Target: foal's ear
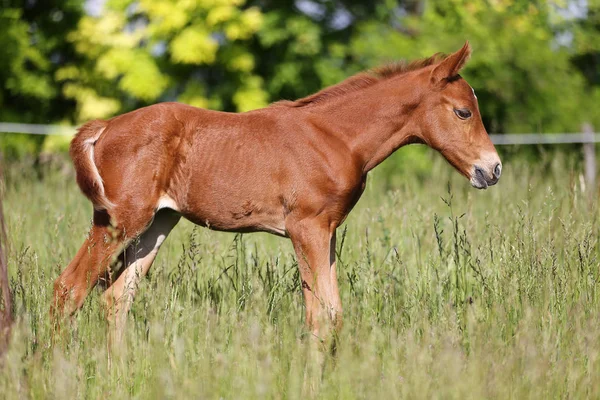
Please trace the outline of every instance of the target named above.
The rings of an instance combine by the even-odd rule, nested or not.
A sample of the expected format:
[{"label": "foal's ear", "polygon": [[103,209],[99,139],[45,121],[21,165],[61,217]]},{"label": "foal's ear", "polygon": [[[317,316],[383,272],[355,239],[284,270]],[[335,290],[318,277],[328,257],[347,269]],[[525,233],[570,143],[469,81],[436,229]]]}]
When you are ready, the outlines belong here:
[{"label": "foal's ear", "polygon": [[456,77],[461,69],[469,59],[471,54],[471,48],[469,42],[467,41],[460,50],[448,56],[434,68],[431,74],[431,82],[433,86],[443,87],[449,81]]}]

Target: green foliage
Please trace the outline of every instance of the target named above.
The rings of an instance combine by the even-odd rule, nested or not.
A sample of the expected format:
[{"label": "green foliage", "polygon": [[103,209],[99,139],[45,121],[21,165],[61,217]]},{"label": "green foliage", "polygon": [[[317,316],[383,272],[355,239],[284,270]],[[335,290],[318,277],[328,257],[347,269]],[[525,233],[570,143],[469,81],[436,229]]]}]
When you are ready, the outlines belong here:
[{"label": "green foliage", "polygon": [[[67,34],[75,29],[82,12],[80,0],[56,0],[33,1],[19,0],[1,0],[0,8],[0,122],[51,123],[72,118],[74,103],[66,98],[62,93],[62,83],[53,77],[63,61],[68,59],[73,60],[77,57],[72,46],[66,39]],[[0,133],[0,148],[6,157],[22,157],[26,155],[36,156],[42,147],[43,137],[35,136],[18,136]]]},{"label": "green foliage", "polygon": [[49,62],[44,56],[40,49],[30,45],[28,32],[29,26],[26,21],[22,21],[22,9],[0,9],[0,45],[3,50],[4,57],[0,58],[0,72],[5,89],[12,95],[42,100],[47,100],[53,96],[54,92],[50,82],[50,77],[47,73],[49,68]]},{"label": "green foliage", "polygon": [[0,12],[0,44],[5,56],[0,58],[0,119],[5,121],[78,123],[95,118],[106,118],[159,101],[181,101],[197,106],[229,111],[245,111],[262,107],[275,100],[300,98],[341,80],[361,70],[395,60],[430,56],[433,52],[453,52],[468,39],[475,51],[463,74],[476,90],[487,129],[493,132],[577,132],[584,121],[600,127],[600,113],[594,112],[600,99],[600,2],[502,0],[419,0],[345,1],[171,0],[107,0],[96,14],[85,13],[83,0],[47,1],[4,0]]},{"label": "green foliage", "polygon": [[[218,106],[232,102],[240,112],[267,105],[268,96],[263,87],[263,80],[253,73],[254,57],[247,49],[249,41],[262,25],[262,13],[255,7],[240,8],[245,2],[238,0],[177,1],[173,0],[139,1],[109,1],[100,17],[85,16],[81,19],[77,30],[72,32],[68,38],[87,62],[65,65],[57,77],[69,82],[65,95],[74,99],[78,105],[77,119],[103,118],[147,104],[166,99],[185,101],[198,106]],[[210,74],[216,72],[223,73],[234,85],[224,85],[222,81],[210,82]]]},{"label": "green foliage", "polygon": [[386,398],[600,398],[600,272],[597,265],[600,255],[597,196],[590,203],[571,159],[559,154],[535,166],[517,159],[507,164],[499,184],[483,192],[472,189],[467,181],[437,157],[420,176],[408,167],[394,173],[395,191],[383,191],[387,178],[376,169],[363,197],[338,233],[338,272],[345,317],[335,360],[315,350],[304,326],[301,287],[290,241],[265,234],[234,235],[195,228],[184,220],[168,238],[149,274],[138,291],[125,334],[125,343],[109,357],[106,324],[98,290],[94,290],[81,311],[53,338],[48,316],[53,280],[74,256],[89,227],[92,207],[78,190],[71,170],[52,171],[42,180],[29,176],[17,165],[8,165],[4,205],[10,239],[8,262],[17,319],[13,339],[0,372],[0,391],[3,399],[40,398],[104,398],[107,393],[120,398],[317,398],[321,399]]}]

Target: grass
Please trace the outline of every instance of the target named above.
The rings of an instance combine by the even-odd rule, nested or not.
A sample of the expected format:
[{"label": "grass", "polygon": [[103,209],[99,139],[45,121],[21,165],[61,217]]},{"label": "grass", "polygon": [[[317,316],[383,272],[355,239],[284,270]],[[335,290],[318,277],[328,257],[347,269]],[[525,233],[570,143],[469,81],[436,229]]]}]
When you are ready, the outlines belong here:
[{"label": "grass", "polygon": [[92,294],[69,327],[62,331],[53,346],[48,315],[52,282],[81,245],[90,221],[91,208],[76,187],[71,170],[51,168],[41,179],[16,166],[8,166],[4,206],[11,242],[9,264],[17,321],[11,345],[0,373],[0,392],[5,399],[30,398],[270,398],[600,398],[600,291],[598,207],[582,188],[579,167],[569,156],[559,154],[532,165],[515,158],[506,163],[500,184],[485,191],[477,191],[437,156],[425,172],[394,168],[394,159],[375,172],[363,197],[338,234],[339,278],[345,319],[337,355],[320,363],[306,336],[298,274],[290,241],[263,234],[239,235],[213,232],[182,222],[167,240],[148,278],[143,281],[129,318],[124,347],[108,361],[107,329],[97,291]]}]

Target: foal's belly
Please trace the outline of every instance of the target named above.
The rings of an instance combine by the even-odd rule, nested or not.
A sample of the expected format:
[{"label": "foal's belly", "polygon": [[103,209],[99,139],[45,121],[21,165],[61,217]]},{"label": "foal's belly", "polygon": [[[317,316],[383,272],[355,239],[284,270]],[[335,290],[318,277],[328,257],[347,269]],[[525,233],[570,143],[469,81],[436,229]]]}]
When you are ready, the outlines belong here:
[{"label": "foal's belly", "polygon": [[224,218],[220,215],[204,215],[196,213],[181,213],[185,218],[198,225],[206,227],[213,230],[229,232],[239,232],[243,233],[252,232],[268,232],[283,237],[287,237],[285,226],[283,219],[266,218],[248,217],[237,220],[233,220]]},{"label": "foal's belly", "polygon": [[211,195],[204,194],[196,196],[192,195],[180,211],[185,218],[196,224],[220,231],[243,232],[267,232],[286,237],[284,208],[277,202],[262,198],[240,198],[232,195],[228,196],[223,193]]},{"label": "foal's belly", "polygon": [[291,168],[282,166],[282,160],[287,158],[281,151],[275,152],[272,148],[280,148],[281,144],[277,143],[270,136],[255,140],[252,135],[241,137],[225,133],[218,135],[201,135],[194,138],[196,142],[183,163],[178,167],[170,188],[180,207],[180,212],[184,217],[197,224],[221,231],[248,232],[264,231],[285,237],[285,210],[283,206],[285,190],[282,177]]}]

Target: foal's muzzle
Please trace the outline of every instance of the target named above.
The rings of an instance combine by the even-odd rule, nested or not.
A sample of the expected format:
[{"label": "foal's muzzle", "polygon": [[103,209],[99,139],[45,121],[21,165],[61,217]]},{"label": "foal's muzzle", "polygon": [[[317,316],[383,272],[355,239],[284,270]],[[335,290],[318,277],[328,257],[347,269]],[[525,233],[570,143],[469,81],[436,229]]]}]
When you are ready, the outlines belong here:
[{"label": "foal's muzzle", "polygon": [[502,166],[500,162],[495,162],[493,167],[488,169],[488,171],[481,167],[482,166],[475,165],[471,179],[472,186],[478,189],[485,189],[489,186],[495,185],[498,181],[501,175],[502,170]]}]

